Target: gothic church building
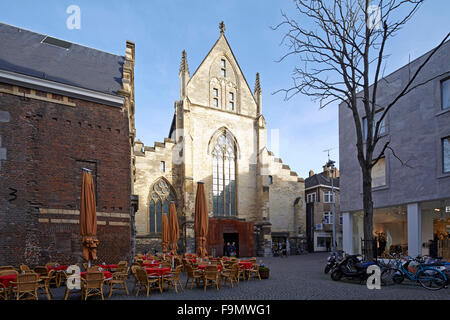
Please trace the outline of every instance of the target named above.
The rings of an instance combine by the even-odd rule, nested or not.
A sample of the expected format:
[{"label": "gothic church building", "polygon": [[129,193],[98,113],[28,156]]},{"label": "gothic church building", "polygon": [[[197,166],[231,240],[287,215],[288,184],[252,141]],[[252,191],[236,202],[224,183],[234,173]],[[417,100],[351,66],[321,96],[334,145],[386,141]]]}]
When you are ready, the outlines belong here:
[{"label": "gothic church building", "polygon": [[198,182],[204,182],[209,214],[209,226],[207,246],[209,255],[223,256],[224,242],[235,241],[238,246],[238,254],[242,257],[271,255],[274,243],[285,242],[292,255],[305,241],[305,217],[304,180],[266,148],[266,122],[262,113],[262,97],[259,75],[257,73],[253,93],[250,88],[225,36],[225,27],[221,22],[219,38],[195,72],[191,76],[185,51],[183,51],[179,73],[180,85],[180,99],[174,102],[174,114],[169,136],[163,143],[155,142],[153,147],[146,146],[139,140],[134,143],[135,174],[134,193],[139,196],[139,209],[136,214],[136,252],[161,251],[161,215],[168,212],[169,202],[173,200],[176,204],[180,228],[180,239],[178,245],[180,252],[195,252],[194,215],[195,196]]}]

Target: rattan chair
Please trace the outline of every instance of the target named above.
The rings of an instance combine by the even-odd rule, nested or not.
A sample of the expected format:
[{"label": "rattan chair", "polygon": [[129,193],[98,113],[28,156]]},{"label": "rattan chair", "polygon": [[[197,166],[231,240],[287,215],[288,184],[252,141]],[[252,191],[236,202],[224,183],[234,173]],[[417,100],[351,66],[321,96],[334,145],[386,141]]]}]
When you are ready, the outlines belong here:
[{"label": "rattan chair", "polygon": [[[40,276],[39,289],[43,289],[45,294],[46,294],[48,300],[52,300],[50,299],[53,298],[53,295],[50,288],[50,282],[56,278],[56,271],[54,270],[50,270],[49,272],[40,274]],[[39,270],[39,268],[35,268],[36,272],[36,269]],[[45,267],[43,269],[47,270]]]},{"label": "rattan chair", "polygon": [[[0,283],[0,298],[7,300],[10,293],[10,288],[5,286],[3,283]],[[14,274],[15,275],[19,274],[18,273],[15,269],[3,269],[5,270],[0,270],[0,276],[5,276]]]},{"label": "rattan chair", "polygon": [[248,280],[252,278],[253,277],[257,277],[260,281],[261,279],[261,277],[259,271],[259,267],[256,262],[256,258],[255,261],[252,261],[252,268],[247,270],[247,278]]},{"label": "rattan chair", "polygon": [[39,275],[31,271],[23,274],[18,274],[15,282],[11,282],[12,286],[12,295],[15,295],[15,300],[30,300],[28,299],[38,300],[39,276]]},{"label": "rattan chair", "polygon": [[183,291],[184,291],[183,287],[180,281],[180,275],[183,267],[184,266],[180,265],[175,268],[175,271],[167,275],[163,275],[162,278],[162,280],[163,286],[165,282],[166,283],[168,284],[168,288],[174,287],[176,293],[178,293],[177,287],[179,286],[182,290]]},{"label": "rattan chair", "polygon": [[220,286],[221,277],[217,265],[209,265],[205,267],[205,271],[203,273],[203,278],[202,276],[203,281],[204,291],[206,291],[207,286],[214,285],[215,285],[217,290],[219,290]]},{"label": "rattan chair", "polygon": [[230,269],[223,269],[221,272],[221,278],[223,281],[223,283],[229,282],[232,288],[233,288],[233,283],[239,284],[238,283],[238,274],[239,268],[238,264],[233,264]]},{"label": "rattan chair", "polygon": [[128,297],[129,294],[127,286],[128,270],[128,268],[119,268],[119,265],[116,270],[117,271],[112,274],[112,279],[108,281],[109,289],[109,296],[107,297],[111,297],[114,289],[119,290],[125,290]]},{"label": "rattan chair", "polygon": [[136,294],[137,297],[138,295],[140,290],[143,286],[146,290],[147,296],[148,297],[152,288],[152,284],[157,284],[159,289],[160,280],[158,276],[158,278],[149,277],[146,272],[143,268],[137,268],[136,271],[137,284],[139,285]]},{"label": "rattan chair", "polygon": [[97,272],[86,272],[85,277],[85,279],[82,279],[82,287],[81,285],[82,293],[82,299],[86,300],[90,296],[100,295],[103,301],[104,299],[103,291],[104,283],[104,276],[103,272]]},{"label": "rattan chair", "polygon": [[14,267],[9,265],[7,266],[0,266],[0,271],[9,270],[13,270],[17,271],[18,270]]},{"label": "rattan chair", "polygon": [[198,286],[200,280],[201,280],[203,275],[203,271],[195,268],[191,265],[190,264],[186,264],[186,268],[187,280],[185,286],[186,289],[190,279],[191,281],[191,285],[190,289],[191,289],[193,288],[194,280]]},{"label": "rattan chair", "polygon": [[19,268],[22,274],[23,273],[33,273],[33,272],[27,265],[23,264],[21,264]]}]

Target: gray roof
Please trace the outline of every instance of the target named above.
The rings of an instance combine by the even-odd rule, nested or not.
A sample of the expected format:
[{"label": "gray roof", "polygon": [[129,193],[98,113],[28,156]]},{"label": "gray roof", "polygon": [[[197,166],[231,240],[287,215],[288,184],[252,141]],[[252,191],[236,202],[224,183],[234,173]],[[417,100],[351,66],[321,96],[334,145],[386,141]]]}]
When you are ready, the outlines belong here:
[{"label": "gray roof", "polygon": [[123,65],[125,60],[124,56],[119,56],[76,44],[71,43],[68,49],[42,42],[47,36],[2,23],[0,23],[0,70],[13,72],[95,91],[108,94],[117,95],[118,90],[122,88]]},{"label": "gray roof", "polygon": [[[324,173],[319,173],[305,179],[305,188],[308,188],[321,185],[331,186],[331,178],[327,178],[322,174]],[[335,187],[339,188],[339,178],[334,178],[333,180],[334,187]]]}]

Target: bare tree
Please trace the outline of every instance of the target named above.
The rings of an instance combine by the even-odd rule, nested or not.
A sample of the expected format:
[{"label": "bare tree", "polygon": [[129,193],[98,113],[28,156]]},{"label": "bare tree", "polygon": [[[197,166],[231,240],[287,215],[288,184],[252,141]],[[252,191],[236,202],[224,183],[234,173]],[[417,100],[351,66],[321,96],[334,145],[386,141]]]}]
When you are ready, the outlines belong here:
[{"label": "bare tree", "polygon": [[[364,236],[365,240],[373,240],[372,168],[388,149],[401,161],[395,154],[387,141],[381,148],[376,148],[380,140],[380,127],[385,116],[400,99],[416,87],[425,83],[415,85],[414,81],[420,72],[430,59],[448,38],[449,34],[428,55],[425,59],[410,76],[409,81],[387,105],[377,105],[377,91],[380,78],[381,79],[386,58],[385,49],[386,45],[411,18],[423,2],[423,0],[351,0],[330,1],[322,0],[296,0],[295,4],[301,19],[291,19],[282,11],[283,21],[272,29],[288,28],[281,42],[287,45],[288,51],[279,61],[294,55],[300,58],[302,65],[294,69],[294,84],[291,88],[282,90],[288,99],[298,93],[309,96],[319,101],[321,108],[336,102],[342,103],[351,110],[353,116],[357,141],[357,157],[361,169],[363,182]],[[368,246],[365,251],[369,260],[374,257],[373,246]],[[367,121],[366,125],[368,134],[364,137],[362,121],[365,117]],[[375,120],[375,114],[378,110],[382,115]]]}]

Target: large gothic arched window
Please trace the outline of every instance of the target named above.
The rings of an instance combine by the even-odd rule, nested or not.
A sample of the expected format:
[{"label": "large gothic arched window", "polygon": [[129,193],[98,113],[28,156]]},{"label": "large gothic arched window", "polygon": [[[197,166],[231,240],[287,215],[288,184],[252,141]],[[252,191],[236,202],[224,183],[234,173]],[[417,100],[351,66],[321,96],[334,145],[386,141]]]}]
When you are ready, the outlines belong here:
[{"label": "large gothic arched window", "polygon": [[149,219],[150,233],[161,232],[162,218],[162,214],[169,214],[169,203],[172,201],[176,201],[176,197],[172,189],[164,179],[159,179],[153,186],[150,192],[149,205]]},{"label": "large gothic arched window", "polygon": [[214,215],[221,216],[236,216],[235,201],[235,173],[236,151],[234,140],[225,130],[216,140],[212,153],[213,159],[213,209]]}]

